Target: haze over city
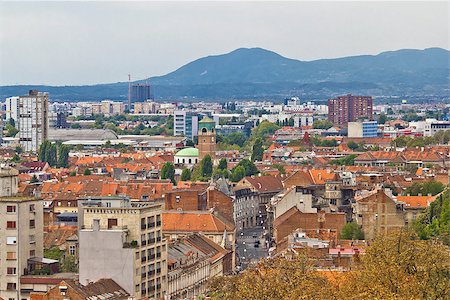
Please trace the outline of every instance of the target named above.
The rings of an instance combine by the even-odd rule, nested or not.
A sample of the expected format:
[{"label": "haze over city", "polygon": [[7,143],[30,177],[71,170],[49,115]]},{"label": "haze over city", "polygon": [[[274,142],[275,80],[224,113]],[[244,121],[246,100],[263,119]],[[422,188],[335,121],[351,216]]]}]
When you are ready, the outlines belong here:
[{"label": "haze over city", "polygon": [[406,48],[422,49],[433,47],[449,48],[449,18],[448,1],[328,2],[317,1],[279,2],[256,2],[0,2],[0,85],[32,84],[65,85],[93,84],[126,81],[129,72],[135,80],[168,73],[191,61],[204,56],[222,54],[243,47],[260,47],[274,51],[289,58],[309,60],[367,54],[377,54],[381,52]]}]

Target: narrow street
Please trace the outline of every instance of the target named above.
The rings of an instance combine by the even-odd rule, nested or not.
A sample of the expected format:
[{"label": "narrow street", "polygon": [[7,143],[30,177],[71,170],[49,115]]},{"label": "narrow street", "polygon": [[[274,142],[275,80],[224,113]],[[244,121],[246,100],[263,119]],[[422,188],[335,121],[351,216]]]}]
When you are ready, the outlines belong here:
[{"label": "narrow street", "polygon": [[240,270],[244,270],[251,265],[256,263],[262,258],[267,257],[268,253],[268,248],[265,240],[263,236],[264,231],[260,226],[255,228],[250,228],[242,230],[237,232],[237,261],[239,262]]}]

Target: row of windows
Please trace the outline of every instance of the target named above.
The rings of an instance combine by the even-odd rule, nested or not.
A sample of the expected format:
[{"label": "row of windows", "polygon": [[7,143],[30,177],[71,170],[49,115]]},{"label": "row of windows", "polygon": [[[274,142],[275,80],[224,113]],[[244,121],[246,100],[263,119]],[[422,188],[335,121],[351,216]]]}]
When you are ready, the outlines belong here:
[{"label": "row of windows", "polygon": [[[6,212],[9,213],[15,213],[17,209],[17,206],[15,205],[7,205],[6,208]],[[35,210],[35,204],[30,204],[29,207],[29,212],[34,212]]]}]

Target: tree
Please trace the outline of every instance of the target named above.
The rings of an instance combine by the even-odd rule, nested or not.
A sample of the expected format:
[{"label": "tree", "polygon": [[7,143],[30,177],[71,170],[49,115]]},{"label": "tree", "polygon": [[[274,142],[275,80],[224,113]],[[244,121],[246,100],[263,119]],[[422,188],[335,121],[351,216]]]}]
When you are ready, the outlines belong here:
[{"label": "tree", "polygon": [[6,124],[5,129],[7,131],[6,136],[9,137],[15,137],[18,132],[20,131],[14,127],[10,124]]},{"label": "tree", "polygon": [[106,141],[104,146],[106,147],[104,148],[111,148],[112,146],[112,144],[110,140],[108,140]]},{"label": "tree", "polygon": [[421,214],[417,220],[414,225],[415,230],[418,234],[420,238],[424,239],[439,238],[445,245],[450,245],[450,194],[448,190],[447,190],[428,206],[425,211]]},{"label": "tree", "polygon": [[64,145],[61,144],[59,147],[58,161],[57,166],[59,167],[66,168],[70,165],[68,164],[69,154],[70,150],[68,146]]},{"label": "tree", "polygon": [[445,186],[440,182],[433,180],[423,183],[415,183],[411,186],[407,188],[405,193],[410,195],[412,196],[416,196],[419,194],[426,195],[431,194],[432,196],[436,195],[440,193],[444,190]]},{"label": "tree", "polygon": [[87,176],[92,174],[91,173],[91,172],[89,168],[86,168],[83,173],[83,175]]},{"label": "tree", "polygon": [[226,158],[222,158],[219,162],[218,167],[216,167],[220,170],[227,170],[228,166],[228,164]]},{"label": "tree", "polygon": [[12,118],[11,117],[8,121],[8,124],[12,126],[12,127],[16,127],[15,120]]},{"label": "tree", "polygon": [[242,147],[246,141],[247,139],[247,138],[243,132],[237,131],[239,132],[234,132],[230,134],[223,137],[223,143],[231,145],[237,145],[240,147]]},{"label": "tree", "polygon": [[166,162],[163,166],[161,170],[161,179],[170,179],[173,184],[176,184],[175,179],[175,170],[174,165],[170,162]]},{"label": "tree", "polygon": [[251,176],[259,173],[259,171],[253,162],[247,159],[242,159],[235,168],[240,166],[244,168],[245,174],[244,176]]},{"label": "tree", "polygon": [[17,153],[15,153],[12,159],[12,161],[17,163],[18,162],[19,162],[21,158],[20,157]]},{"label": "tree", "polygon": [[52,144],[50,141],[46,141],[41,144],[41,145],[38,152],[38,156],[39,160],[43,162],[47,162],[50,166],[55,166],[57,161],[57,151],[56,144]]},{"label": "tree", "polygon": [[364,235],[359,225],[354,222],[350,222],[345,224],[341,232],[340,238],[342,239],[351,240],[362,240],[364,239]]},{"label": "tree", "polygon": [[73,177],[74,176],[78,175],[77,174],[75,171],[71,171],[73,172],[70,172],[69,176]]},{"label": "tree", "polygon": [[188,168],[184,168],[181,174],[181,181],[189,181],[191,177],[191,172]]},{"label": "tree", "polygon": [[387,118],[385,114],[383,113],[381,113],[378,119],[378,124],[385,124],[387,120]]},{"label": "tree", "polygon": [[39,182],[39,181],[35,174],[34,174],[30,180],[30,183],[35,183]]},{"label": "tree", "polygon": [[18,155],[19,154],[23,153],[23,150],[21,146],[17,146],[15,147],[15,151]]},{"label": "tree", "polygon": [[200,162],[200,164],[201,176],[205,178],[211,178],[213,170],[212,160],[210,155],[208,153]]},{"label": "tree", "polygon": [[343,166],[349,166],[354,165],[354,160],[355,160],[357,156],[356,154],[352,154],[341,158],[333,160],[329,163],[336,165]]},{"label": "tree", "polygon": [[262,161],[263,159],[263,154],[264,152],[262,139],[261,138],[257,138],[254,143],[253,145],[251,159],[253,161]]},{"label": "tree", "polygon": [[239,181],[246,176],[245,170],[243,166],[236,166],[232,171],[230,175],[230,180],[233,182],[237,182]]},{"label": "tree", "polygon": [[324,129],[326,130],[332,127],[333,127],[333,123],[331,121],[327,120],[318,120],[313,123],[313,128],[316,129]]},{"label": "tree", "polygon": [[351,141],[347,143],[348,148],[349,148],[354,151],[355,150],[359,147],[358,143],[354,142],[355,141]]},{"label": "tree", "polygon": [[280,164],[274,164],[273,167],[277,169],[279,169],[277,170],[281,173],[279,174],[286,174],[286,172],[284,166]]}]

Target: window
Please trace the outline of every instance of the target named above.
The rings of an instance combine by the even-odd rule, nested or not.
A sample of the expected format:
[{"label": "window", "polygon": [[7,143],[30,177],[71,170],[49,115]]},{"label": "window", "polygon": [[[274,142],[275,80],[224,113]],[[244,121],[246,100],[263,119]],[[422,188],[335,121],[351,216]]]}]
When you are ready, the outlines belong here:
[{"label": "window", "polygon": [[16,229],[16,222],[14,221],[7,221],[7,229]]},{"label": "window", "polygon": [[33,219],[34,220],[29,220],[29,225],[30,229],[35,228],[35,220]]},{"label": "window", "polygon": [[35,204],[30,204],[29,206],[29,210],[30,212],[34,212],[35,210]]},{"label": "window", "polygon": [[16,206],[12,205],[8,205],[7,208],[7,213],[15,213],[16,211]]},{"label": "window", "polygon": [[36,255],[35,254],[35,250],[30,250],[29,255],[31,257],[35,257]]},{"label": "window", "polygon": [[33,235],[29,235],[29,242],[30,244],[35,243],[35,236]]},{"label": "window", "polygon": [[76,246],[74,245],[70,245],[69,248],[69,255],[74,256],[75,256],[76,252]]},{"label": "window", "polygon": [[16,260],[16,252],[7,252],[7,260]]},{"label": "window", "polygon": [[17,238],[15,237],[7,237],[7,243],[8,245],[12,245],[16,244],[17,240]]},{"label": "window", "polygon": [[117,219],[108,219],[108,229],[110,229],[118,225]]},{"label": "window", "polygon": [[7,283],[7,290],[16,290],[16,283]]},{"label": "window", "polygon": [[12,267],[8,267],[7,270],[7,275],[16,275],[16,268]]}]

